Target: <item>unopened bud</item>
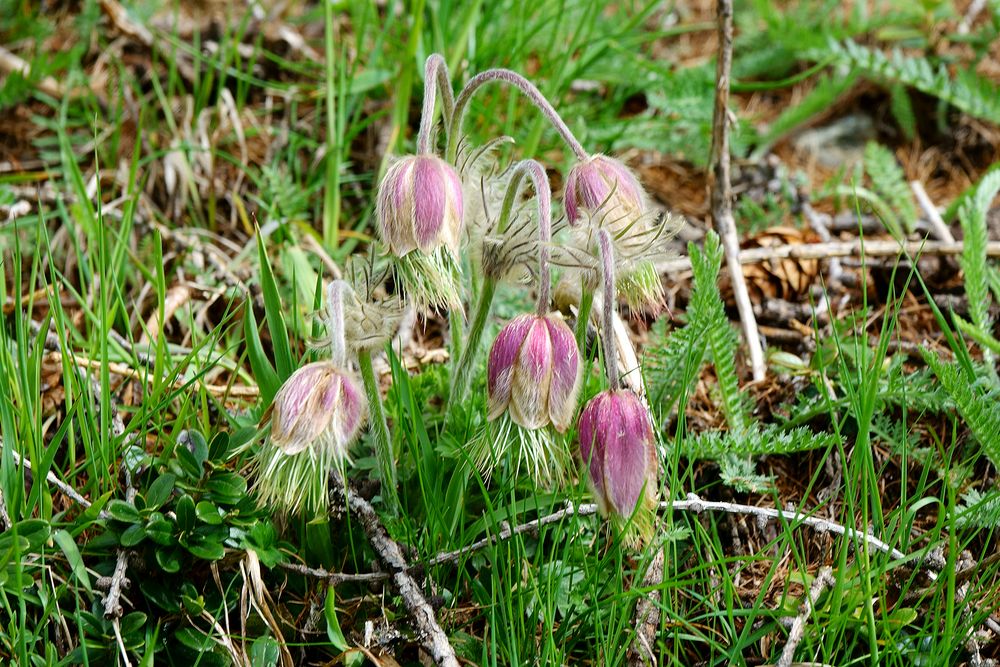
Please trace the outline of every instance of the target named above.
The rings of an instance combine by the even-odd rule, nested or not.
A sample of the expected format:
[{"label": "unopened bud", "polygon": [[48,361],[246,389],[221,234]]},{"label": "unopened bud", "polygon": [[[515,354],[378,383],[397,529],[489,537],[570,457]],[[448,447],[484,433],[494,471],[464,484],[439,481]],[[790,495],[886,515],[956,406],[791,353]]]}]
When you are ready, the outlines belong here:
[{"label": "unopened bud", "polygon": [[497,336],[491,349],[488,361],[489,420],[495,419],[507,411],[514,422],[524,428],[536,429],[552,423],[559,432],[566,432],[574,416],[582,375],[582,369],[573,332],[558,313],[552,313],[544,316],[529,314],[519,316],[506,325]]},{"label": "unopened bud", "polygon": [[590,482],[601,513],[627,518],[632,515],[645,490],[646,500],[654,499],[658,468],[651,419],[648,411],[636,394],[628,390],[613,389],[602,392],[589,401],[581,414],[579,422],[580,454],[584,463],[588,465]]},{"label": "unopened bud", "polygon": [[620,230],[636,222],[644,215],[646,206],[644,191],[633,173],[621,161],[598,154],[574,165],[568,174],[565,187],[564,206],[570,225],[576,225],[585,214],[598,215],[607,220],[613,229]]},{"label": "unopened bud", "polygon": [[377,216],[381,237],[393,255],[401,257],[417,249],[428,254],[443,245],[455,256],[458,252],[463,220],[463,201],[461,180],[453,167],[439,157],[432,155],[405,156],[390,166],[378,189],[377,200]]}]

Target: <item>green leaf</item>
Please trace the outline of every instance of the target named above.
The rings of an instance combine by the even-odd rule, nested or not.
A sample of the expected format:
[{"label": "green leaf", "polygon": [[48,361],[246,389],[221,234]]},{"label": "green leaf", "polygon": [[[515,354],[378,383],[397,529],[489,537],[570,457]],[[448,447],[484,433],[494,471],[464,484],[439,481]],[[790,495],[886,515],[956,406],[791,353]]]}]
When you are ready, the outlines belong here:
[{"label": "green leaf", "polygon": [[211,493],[213,498],[218,502],[231,505],[239,503],[245,496],[247,491],[247,480],[237,473],[231,472],[215,472],[208,481],[205,488]]},{"label": "green leaf", "polygon": [[257,238],[261,283],[266,317],[275,359],[275,367],[279,378],[282,382],[291,375],[295,369],[288,333],[283,314],[283,308],[264,245],[263,237],[258,233]]},{"label": "green leaf", "polygon": [[280,657],[280,650],[277,641],[271,637],[265,636],[261,636],[254,641],[249,652],[252,667],[272,667],[277,664]]},{"label": "green leaf", "polygon": [[158,564],[163,571],[171,574],[176,573],[180,570],[181,563],[178,550],[176,549],[156,549],[155,556]]},{"label": "green leaf", "polygon": [[175,639],[183,645],[200,653],[211,651],[217,645],[212,637],[192,628],[180,628],[174,635]]},{"label": "green leaf", "polygon": [[344,635],[340,626],[337,614],[335,588],[332,586],[328,586],[324,610],[325,616],[327,623],[327,636],[333,646],[342,652],[348,650],[350,647]]},{"label": "green leaf", "polygon": [[280,387],[281,381],[264,351],[258,332],[258,327],[253,310],[252,303],[249,299],[244,306],[244,333],[248,357],[255,380],[261,392],[261,406],[269,406]]},{"label": "green leaf", "polygon": [[89,593],[93,592],[85,564],[77,546],[72,536],[66,530],[59,530],[52,534],[53,540],[57,543],[65,556],[73,574]]},{"label": "green leaf", "polygon": [[146,535],[145,527],[139,524],[132,524],[122,533],[119,540],[121,545],[124,547],[133,547],[142,542]]},{"label": "green leaf", "polygon": [[160,545],[170,545],[174,543],[173,524],[161,514],[157,512],[147,522],[145,529],[145,534],[154,542]]},{"label": "green leaf", "polygon": [[198,519],[203,522],[210,525],[221,525],[223,522],[223,518],[218,509],[212,502],[203,500],[197,503],[196,508],[196,514]]},{"label": "green leaf", "polygon": [[145,495],[147,505],[147,509],[157,509],[165,503],[169,499],[174,487],[176,480],[176,476],[171,473],[163,473],[150,485]]},{"label": "green leaf", "polygon": [[871,180],[873,190],[888,206],[887,213],[895,219],[897,225],[901,224],[906,233],[914,232],[917,214],[911,191],[904,174],[894,154],[887,148],[875,142],[868,142],[864,150],[863,162],[865,170]]},{"label": "green leaf", "polygon": [[209,560],[214,561],[223,558],[225,554],[225,549],[221,543],[209,540],[188,543],[186,546],[187,550],[196,557],[203,560]]},{"label": "green leaf", "polygon": [[177,503],[175,511],[177,518],[177,524],[179,529],[183,532],[191,532],[195,527],[196,518],[194,501],[190,495],[184,494]]},{"label": "green leaf", "polygon": [[110,501],[107,506],[107,510],[113,519],[124,522],[134,523],[141,520],[139,513],[132,504],[121,500],[116,499]]},{"label": "green leaf", "polygon": [[228,452],[230,444],[230,439],[228,433],[224,432],[219,432],[213,437],[209,446],[209,459],[212,461],[224,461]]}]

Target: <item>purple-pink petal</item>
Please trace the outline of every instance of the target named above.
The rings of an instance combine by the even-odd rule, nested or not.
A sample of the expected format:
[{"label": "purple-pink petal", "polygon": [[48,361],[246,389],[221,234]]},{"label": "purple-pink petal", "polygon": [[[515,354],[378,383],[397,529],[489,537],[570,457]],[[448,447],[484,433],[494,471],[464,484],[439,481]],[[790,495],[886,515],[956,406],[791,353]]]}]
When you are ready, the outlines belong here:
[{"label": "purple-pink petal", "polygon": [[341,413],[341,431],[339,435],[342,442],[349,442],[354,438],[364,419],[366,412],[366,399],[363,393],[354,380],[347,376],[342,376],[340,385],[339,409]]},{"label": "purple-pink petal", "polygon": [[557,431],[564,432],[568,429],[574,413],[581,379],[581,366],[579,360],[579,351],[573,332],[562,318],[553,314],[544,318],[551,342],[552,356],[552,377],[549,392],[549,416]]},{"label": "purple-pink petal", "polygon": [[413,167],[413,182],[415,207],[414,232],[418,245],[425,250],[433,248],[441,231],[444,220],[447,201],[447,183],[440,159],[432,156],[420,156]]},{"label": "purple-pink petal", "polygon": [[487,369],[487,383],[490,419],[495,418],[505,410],[510,400],[512,373],[522,344],[532,326],[535,315],[522,315],[515,318],[502,328],[494,341],[489,354]]},{"label": "purple-pink petal", "polygon": [[572,168],[567,176],[564,192],[564,206],[568,220],[570,225],[575,225],[579,216],[577,205],[577,183],[579,176],[579,171],[580,165],[577,165]]}]

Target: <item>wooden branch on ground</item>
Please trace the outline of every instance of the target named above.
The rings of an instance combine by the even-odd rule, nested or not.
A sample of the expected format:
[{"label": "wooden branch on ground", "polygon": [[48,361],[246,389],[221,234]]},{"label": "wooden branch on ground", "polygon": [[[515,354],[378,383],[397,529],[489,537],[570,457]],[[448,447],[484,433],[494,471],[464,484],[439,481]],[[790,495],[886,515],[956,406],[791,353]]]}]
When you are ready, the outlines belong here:
[{"label": "wooden branch on ground", "polygon": [[398,544],[391,539],[372,506],[339,480],[333,482],[351,512],[357,517],[368,538],[370,544],[381,561],[390,571],[390,575],[404,603],[413,617],[418,631],[424,635],[423,643],[438,667],[458,667],[459,663],[447,636],[438,623],[433,610],[423,595],[418,584],[408,572],[409,567]]},{"label": "wooden branch on ground", "polygon": [[[902,254],[910,257],[936,255],[960,255],[964,250],[964,242],[926,241],[907,241],[901,244],[895,240],[874,240],[864,241],[859,239],[855,241],[840,241],[824,243],[793,244],[744,250],[739,253],[739,263],[744,264],[752,264],[781,259],[825,259],[851,257],[891,257]],[[656,267],[659,272],[679,272],[691,269],[690,260],[685,257],[658,262]],[[1000,242],[992,241],[987,244],[987,255],[991,257],[1000,257]]]},{"label": "wooden branch on ground", "polygon": [[810,588],[807,596],[800,607],[800,612],[793,621],[787,642],[781,654],[776,667],[791,667],[795,651],[803,637],[807,621],[820,596],[825,589],[835,583],[832,574],[832,567],[826,566],[820,569]]},{"label": "wooden branch on ground", "polygon": [[719,49],[710,164],[712,177],[711,192],[711,211],[715,226],[721,238],[744,334],[748,348],[754,380],[759,381],[765,377],[766,369],[762,347],[753,310],[741,265],[738,236],[732,211],[732,190],[730,173],[729,135],[730,111],[728,107],[733,41],[733,9],[732,0],[718,0],[717,7]]},{"label": "wooden branch on ground", "polygon": [[628,656],[628,667],[639,667],[657,664],[654,648],[659,627],[661,594],[658,588],[663,581],[665,562],[665,548],[660,546],[649,565],[641,583],[642,588],[650,589],[649,593],[639,598],[633,618],[633,623],[636,634]]}]

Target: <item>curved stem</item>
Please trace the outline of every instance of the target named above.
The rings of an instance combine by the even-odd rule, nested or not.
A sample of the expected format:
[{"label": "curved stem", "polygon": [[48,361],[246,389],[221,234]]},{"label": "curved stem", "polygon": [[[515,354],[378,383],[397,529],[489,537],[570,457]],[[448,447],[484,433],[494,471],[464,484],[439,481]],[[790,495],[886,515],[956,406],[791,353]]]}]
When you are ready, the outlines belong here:
[{"label": "curved stem", "polygon": [[619,375],[616,350],[614,340],[615,281],[614,260],[611,237],[607,230],[601,229],[598,233],[598,238],[603,282],[602,325],[601,337],[603,344],[607,377],[611,390],[617,390],[619,386]]},{"label": "curved stem", "polygon": [[370,417],[370,425],[375,441],[376,458],[379,464],[382,486],[381,495],[391,515],[398,515],[400,502],[397,493],[397,479],[395,459],[392,448],[392,442],[384,411],[377,377],[375,376],[370,350],[359,350],[358,358],[362,379],[369,405]]},{"label": "curved stem", "polygon": [[458,140],[468,103],[477,90],[487,83],[495,81],[512,85],[520,90],[539,109],[555,128],[579,160],[586,159],[589,155],[551,104],[533,83],[521,75],[508,69],[492,69],[481,73],[471,79],[460,92],[456,99],[447,138],[446,160],[453,163],[457,152]]},{"label": "curved stem", "polygon": [[480,293],[475,313],[471,322],[462,353],[456,364],[452,380],[452,386],[449,398],[448,409],[458,401],[464,400],[472,374],[473,364],[479,349],[486,322],[489,316],[496,289],[496,282],[487,276],[484,280]]},{"label": "curved stem", "polygon": [[345,332],[344,329],[344,295],[350,287],[346,281],[340,280],[334,280],[328,285],[326,308],[327,312],[326,323],[327,332],[330,338],[331,361],[340,368],[345,368],[347,362]]},{"label": "curved stem", "polygon": [[450,131],[454,106],[454,100],[452,86],[446,62],[441,55],[435,53],[428,57],[425,64],[424,95],[420,126],[417,141],[417,154],[430,154],[430,141],[434,123],[436,98],[436,92],[440,92],[442,100],[443,122],[446,132]]},{"label": "curved stem", "polygon": [[590,314],[593,304],[594,292],[586,286],[586,279],[582,279],[581,296],[578,310],[575,334],[581,358],[587,359],[587,336]]}]

